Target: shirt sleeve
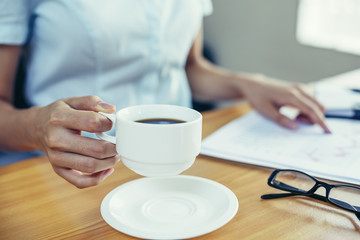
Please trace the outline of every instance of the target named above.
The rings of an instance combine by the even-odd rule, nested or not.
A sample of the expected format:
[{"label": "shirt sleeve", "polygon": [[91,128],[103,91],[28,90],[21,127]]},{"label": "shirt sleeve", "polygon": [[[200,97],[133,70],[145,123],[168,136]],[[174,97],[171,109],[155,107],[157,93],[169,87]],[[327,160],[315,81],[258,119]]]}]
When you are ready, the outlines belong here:
[{"label": "shirt sleeve", "polygon": [[29,13],[29,0],[1,0],[0,3],[0,44],[21,45],[25,43],[29,31],[28,27]]},{"label": "shirt sleeve", "polygon": [[211,15],[213,11],[213,7],[212,2],[211,0],[202,0],[203,6],[203,15],[206,16]]}]

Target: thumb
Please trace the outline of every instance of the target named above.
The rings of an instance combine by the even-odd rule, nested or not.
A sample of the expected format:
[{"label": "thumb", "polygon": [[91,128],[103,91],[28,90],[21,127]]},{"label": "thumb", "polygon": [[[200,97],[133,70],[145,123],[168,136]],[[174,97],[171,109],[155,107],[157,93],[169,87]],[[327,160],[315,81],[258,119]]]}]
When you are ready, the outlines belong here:
[{"label": "thumb", "polygon": [[111,113],[115,112],[116,108],[114,105],[107,103],[103,102],[101,98],[97,96],[92,95],[90,96],[75,97],[64,99],[64,102],[70,106],[71,107],[78,110],[85,110],[98,112]]}]

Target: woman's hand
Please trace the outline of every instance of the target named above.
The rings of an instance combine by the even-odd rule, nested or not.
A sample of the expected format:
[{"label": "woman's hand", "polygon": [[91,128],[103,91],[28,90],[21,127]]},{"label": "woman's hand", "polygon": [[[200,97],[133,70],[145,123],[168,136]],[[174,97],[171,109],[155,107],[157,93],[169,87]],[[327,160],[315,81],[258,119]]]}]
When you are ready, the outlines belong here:
[{"label": "woman's hand", "polygon": [[325,108],[315,99],[304,91],[301,85],[297,84],[296,85],[273,79],[267,78],[261,75],[257,75],[250,80],[244,81],[241,85],[241,91],[245,97],[256,110],[265,116],[280,124],[280,125],[290,129],[297,129],[297,124],[295,119],[290,119],[279,112],[279,109],[283,106],[291,106],[297,108],[299,111],[298,120],[309,123],[320,125],[326,133],[331,133],[325,123],[324,114]]},{"label": "woman's hand", "polygon": [[32,136],[36,145],[34,148],[43,150],[47,155],[49,160],[57,174],[79,188],[83,188],[93,186],[100,183],[113,172],[113,167],[119,160],[114,144],[104,141],[81,136],[81,131],[93,132],[99,132],[111,130],[112,125],[111,121],[97,112],[102,112],[111,113],[115,111],[115,106],[103,102],[99,97],[92,96],[62,99],[44,107],[39,107],[33,122],[34,127],[31,131]]}]

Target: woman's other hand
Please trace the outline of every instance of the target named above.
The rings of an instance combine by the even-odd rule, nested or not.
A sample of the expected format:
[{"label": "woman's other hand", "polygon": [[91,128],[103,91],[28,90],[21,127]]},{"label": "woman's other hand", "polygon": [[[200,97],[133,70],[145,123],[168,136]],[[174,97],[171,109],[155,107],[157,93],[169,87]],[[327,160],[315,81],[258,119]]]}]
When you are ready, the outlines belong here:
[{"label": "woman's other hand", "polygon": [[252,106],[255,109],[263,115],[283,126],[289,129],[296,129],[297,127],[296,119],[291,119],[280,113],[280,108],[283,106],[290,106],[299,110],[298,120],[309,123],[315,124],[319,124],[325,133],[331,133],[325,122],[324,114],[325,108],[314,98],[304,91],[303,87],[299,84],[292,84],[274,79],[268,78],[262,75],[255,75],[251,80],[243,81],[241,85],[242,93]]}]

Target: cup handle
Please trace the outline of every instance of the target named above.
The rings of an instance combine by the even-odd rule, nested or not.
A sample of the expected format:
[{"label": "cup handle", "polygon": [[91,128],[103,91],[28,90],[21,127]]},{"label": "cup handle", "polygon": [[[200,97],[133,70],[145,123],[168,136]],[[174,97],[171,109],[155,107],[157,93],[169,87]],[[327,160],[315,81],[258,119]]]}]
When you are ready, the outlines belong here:
[{"label": "cup handle", "polygon": [[[95,133],[98,138],[112,143],[115,144],[116,144],[116,137],[112,136],[109,135],[103,132],[97,132]],[[101,114],[108,118],[108,119],[112,121],[113,125],[115,124],[116,120],[116,115],[114,113],[110,114],[101,112],[98,112]]]}]

